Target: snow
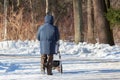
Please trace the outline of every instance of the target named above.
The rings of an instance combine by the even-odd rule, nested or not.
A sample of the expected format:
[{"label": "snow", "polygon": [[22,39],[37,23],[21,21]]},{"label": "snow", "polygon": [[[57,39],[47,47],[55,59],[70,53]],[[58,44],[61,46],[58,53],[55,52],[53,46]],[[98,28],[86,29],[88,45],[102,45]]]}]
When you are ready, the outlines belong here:
[{"label": "snow", "polygon": [[[67,80],[65,79],[72,80],[120,80],[120,47],[119,45],[111,46],[107,44],[98,44],[100,43],[93,44],[89,44],[86,42],[76,44],[73,42],[69,42],[60,40],[60,45],[59,50],[61,54],[62,59],[61,60],[63,68],[63,72],[62,74],[57,71],[58,70],[53,70],[53,75],[51,76],[46,75],[42,75],[40,71],[40,64],[41,66],[40,60],[40,56],[39,41],[35,40],[37,41],[32,40],[32,41],[27,40],[25,41],[17,40],[19,41],[4,41],[0,42],[0,80]],[[58,55],[53,56],[56,57],[53,59],[59,59],[58,56]]]}]

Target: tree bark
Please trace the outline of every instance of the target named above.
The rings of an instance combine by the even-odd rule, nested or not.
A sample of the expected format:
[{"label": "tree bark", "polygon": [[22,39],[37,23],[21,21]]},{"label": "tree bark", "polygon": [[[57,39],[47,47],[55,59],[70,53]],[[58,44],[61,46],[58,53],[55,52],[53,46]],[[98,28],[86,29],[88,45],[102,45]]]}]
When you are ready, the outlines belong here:
[{"label": "tree bark", "polygon": [[4,0],[4,40],[8,39],[7,38],[7,7],[8,3],[7,0]]},{"label": "tree bark", "polygon": [[105,0],[106,2],[107,9],[108,8],[110,8],[110,0]]},{"label": "tree bark", "polygon": [[87,3],[87,9],[88,15],[87,13],[87,18],[88,22],[87,20],[88,24],[88,29],[87,36],[88,38],[87,39],[88,43],[95,43],[96,41],[95,42],[94,29],[94,25],[93,12],[92,0],[88,0]]},{"label": "tree bark", "polygon": [[46,15],[49,11],[49,0],[46,0]]},{"label": "tree bark", "polygon": [[75,41],[76,43],[83,42],[83,41],[84,37],[83,39],[82,28],[83,30],[82,26],[83,28],[82,21],[82,0],[73,0],[73,4],[74,14],[74,21],[75,35]]},{"label": "tree bark", "polygon": [[111,30],[110,27],[109,23],[106,18],[104,14],[105,14],[106,10],[105,12],[106,9],[105,4],[105,0],[95,0],[93,1],[94,9],[95,23],[95,25],[97,28],[98,35],[99,43],[103,43],[107,44],[114,45],[113,35]]}]

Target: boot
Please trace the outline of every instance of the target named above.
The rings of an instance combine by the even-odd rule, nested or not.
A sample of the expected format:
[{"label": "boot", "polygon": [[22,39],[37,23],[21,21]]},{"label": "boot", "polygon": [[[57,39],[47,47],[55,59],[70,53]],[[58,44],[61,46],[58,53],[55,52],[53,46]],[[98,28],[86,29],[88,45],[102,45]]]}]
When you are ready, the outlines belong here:
[{"label": "boot", "polygon": [[53,66],[49,65],[47,67],[47,75],[53,75],[52,72],[52,67]]},{"label": "boot", "polygon": [[52,65],[53,59],[53,55],[48,55],[48,59],[47,66],[47,75],[53,75],[52,72]]},{"label": "boot", "polygon": [[44,74],[45,74],[45,70],[47,59],[47,55],[41,55],[41,73]]},{"label": "boot", "polygon": [[45,68],[44,64],[41,64],[41,74],[45,74]]}]

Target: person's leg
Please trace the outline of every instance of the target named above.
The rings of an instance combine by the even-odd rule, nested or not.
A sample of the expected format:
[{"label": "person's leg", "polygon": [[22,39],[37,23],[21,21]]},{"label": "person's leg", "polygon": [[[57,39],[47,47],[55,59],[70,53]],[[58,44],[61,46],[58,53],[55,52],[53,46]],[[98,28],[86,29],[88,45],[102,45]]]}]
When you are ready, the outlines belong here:
[{"label": "person's leg", "polygon": [[48,75],[52,75],[52,66],[53,58],[53,54],[49,54],[51,55],[48,55],[47,68],[47,73]]},{"label": "person's leg", "polygon": [[41,56],[41,73],[44,74],[45,74],[45,67],[47,66],[45,66],[47,62],[47,56],[48,55],[44,54],[42,55]]}]

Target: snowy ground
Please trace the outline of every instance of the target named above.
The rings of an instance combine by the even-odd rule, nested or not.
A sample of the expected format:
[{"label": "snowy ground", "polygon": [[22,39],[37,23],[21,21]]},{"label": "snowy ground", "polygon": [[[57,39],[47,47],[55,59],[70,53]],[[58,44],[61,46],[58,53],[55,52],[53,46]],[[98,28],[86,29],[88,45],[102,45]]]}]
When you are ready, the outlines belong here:
[{"label": "snowy ground", "polygon": [[[14,42],[16,41],[7,41],[3,42],[0,42],[0,80],[68,80],[66,79],[71,80],[120,80],[120,46],[117,45],[113,46],[112,47],[106,44],[94,44],[80,43],[77,45],[73,43],[60,41],[60,51],[62,58],[63,74],[60,74],[57,70],[53,70],[53,76],[41,75],[40,71],[40,67],[41,63],[40,64],[39,42],[35,41],[23,41],[25,42],[20,41]],[[55,59],[58,59],[58,55],[55,55]]]}]

